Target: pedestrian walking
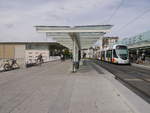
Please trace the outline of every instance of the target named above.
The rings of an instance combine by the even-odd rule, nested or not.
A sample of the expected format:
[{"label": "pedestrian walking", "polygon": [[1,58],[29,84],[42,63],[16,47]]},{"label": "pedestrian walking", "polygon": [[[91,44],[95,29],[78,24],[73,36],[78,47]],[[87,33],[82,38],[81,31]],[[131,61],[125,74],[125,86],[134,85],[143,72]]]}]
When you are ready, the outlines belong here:
[{"label": "pedestrian walking", "polygon": [[61,61],[64,61],[64,55],[62,54],[60,55]]},{"label": "pedestrian walking", "polygon": [[39,54],[37,60],[37,64],[42,64],[43,62],[43,58],[42,54]]}]

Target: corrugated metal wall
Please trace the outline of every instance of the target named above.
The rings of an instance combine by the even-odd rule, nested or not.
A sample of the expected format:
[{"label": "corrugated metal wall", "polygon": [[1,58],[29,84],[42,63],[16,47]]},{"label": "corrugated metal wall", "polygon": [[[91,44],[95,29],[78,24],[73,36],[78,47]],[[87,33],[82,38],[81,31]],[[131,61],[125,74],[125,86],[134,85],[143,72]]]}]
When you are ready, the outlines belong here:
[{"label": "corrugated metal wall", "polygon": [[4,56],[4,48],[3,44],[0,44],[0,58],[3,58]]},{"label": "corrugated metal wall", "polygon": [[15,56],[15,45],[13,44],[0,44],[0,58],[3,59],[8,59],[16,57]]}]

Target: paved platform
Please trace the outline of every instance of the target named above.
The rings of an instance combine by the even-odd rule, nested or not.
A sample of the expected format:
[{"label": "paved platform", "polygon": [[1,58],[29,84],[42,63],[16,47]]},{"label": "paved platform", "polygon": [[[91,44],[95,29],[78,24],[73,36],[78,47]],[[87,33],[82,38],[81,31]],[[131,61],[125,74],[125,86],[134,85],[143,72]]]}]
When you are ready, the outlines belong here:
[{"label": "paved platform", "polygon": [[150,70],[150,64],[140,64],[132,63],[131,65],[133,66],[142,68]]},{"label": "paved platform", "polygon": [[133,107],[124,99],[122,95],[118,90],[107,77],[103,69],[98,73],[91,66],[86,63],[83,65],[77,73],[71,73],[70,69],[71,64],[69,60],[64,62],[51,62],[37,67],[33,67],[28,69],[18,70],[13,71],[0,73],[0,113],[137,113]]}]

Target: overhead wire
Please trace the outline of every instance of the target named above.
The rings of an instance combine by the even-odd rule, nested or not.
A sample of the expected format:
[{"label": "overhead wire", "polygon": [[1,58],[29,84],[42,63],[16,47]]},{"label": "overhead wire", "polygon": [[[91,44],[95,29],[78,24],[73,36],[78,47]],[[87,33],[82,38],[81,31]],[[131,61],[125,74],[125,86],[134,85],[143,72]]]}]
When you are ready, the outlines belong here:
[{"label": "overhead wire", "polygon": [[117,30],[120,31],[125,28],[132,24],[136,21],[142,17],[146,14],[150,12],[150,9],[146,9],[148,10],[145,10],[137,16],[131,20],[126,24],[122,26],[122,27]]},{"label": "overhead wire", "polygon": [[108,24],[116,14],[120,9],[122,6],[125,0],[121,0],[121,2],[120,3],[110,16],[107,21]]}]

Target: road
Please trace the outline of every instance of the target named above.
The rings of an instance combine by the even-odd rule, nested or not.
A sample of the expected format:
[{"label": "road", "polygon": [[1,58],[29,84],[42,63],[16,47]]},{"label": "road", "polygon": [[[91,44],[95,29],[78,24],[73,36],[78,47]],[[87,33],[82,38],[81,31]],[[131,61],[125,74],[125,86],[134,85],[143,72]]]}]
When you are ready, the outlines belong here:
[{"label": "road", "polygon": [[141,68],[139,67],[137,67],[129,65],[121,65],[111,64],[106,62],[95,60],[97,61],[93,61],[97,64],[102,67],[106,69],[113,74],[120,80],[128,87],[136,93],[147,101],[150,102],[150,70]]}]

